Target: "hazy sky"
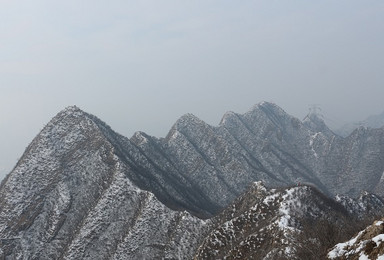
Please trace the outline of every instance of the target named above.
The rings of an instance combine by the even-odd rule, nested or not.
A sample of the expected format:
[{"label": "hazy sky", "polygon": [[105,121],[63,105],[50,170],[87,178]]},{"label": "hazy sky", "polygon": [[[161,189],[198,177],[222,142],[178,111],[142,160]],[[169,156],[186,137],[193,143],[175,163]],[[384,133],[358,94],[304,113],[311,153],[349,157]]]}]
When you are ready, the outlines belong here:
[{"label": "hazy sky", "polygon": [[129,137],[138,130],[157,136],[164,136],[178,117],[186,113],[191,113],[216,126],[224,113],[230,110],[242,113],[261,101],[273,101],[289,113],[302,119],[308,111],[308,104],[320,104],[326,117],[341,123],[363,119],[369,115],[382,113],[384,107],[384,1],[338,0],[306,1],[194,0],[103,1],[97,0],[36,1],[18,0],[0,0],[0,180],[14,166],[26,147],[50,119],[66,106],[75,104],[84,110],[99,117],[117,131]]}]

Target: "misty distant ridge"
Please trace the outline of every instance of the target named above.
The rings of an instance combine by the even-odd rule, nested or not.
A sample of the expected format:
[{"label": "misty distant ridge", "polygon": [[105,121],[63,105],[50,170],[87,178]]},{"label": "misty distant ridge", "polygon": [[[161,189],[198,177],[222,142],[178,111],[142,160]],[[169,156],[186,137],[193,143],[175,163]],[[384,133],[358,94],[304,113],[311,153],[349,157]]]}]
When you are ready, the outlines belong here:
[{"label": "misty distant ridge", "polygon": [[[384,111],[380,114],[373,115],[369,115],[366,119],[359,121],[350,122],[343,125],[339,127],[334,127],[327,124],[327,119],[319,112],[313,111],[309,111],[308,113],[302,120],[298,119],[303,122],[311,122],[309,121],[317,122],[323,129],[328,128],[340,136],[345,137],[352,133],[356,129],[360,127],[379,128],[384,127]],[[271,101],[262,101],[250,107],[246,114],[251,112],[261,106],[269,106],[284,113],[287,113],[279,105]],[[192,113],[187,113],[178,118],[177,122],[186,120],[190,120],[194,121],[198,120],[203,122],[204,121]],[[82,111],[81,107],[74,105],[70,105],[63,109],[63,111],[75,112],[73,111]],[[239,114],[234,111],[226,111],[219,123],[220,126],[225,120],[227,116]],[[144,133],[139,130],[132,135],[134,136],[138,133]],[[170,130],[167,135],[172,131]],[[212,127],[216,127],[213,124]]]},{"label": "misty distant ridge", "polygon": [[[320,127],[319,131],[327,130],[332,132],[342,137],[346,137],[359,127],[378,128],[384,127],[384,110],[381,114],[373,115],[369,115],[366,119],[359,121],[350,122],[345,124],[341,126],[332,126],[332,124],[328,125],[328,120],[319,112],[313,111],[309,111],[307,115],[300,121],[308,123],[311,121],[316,122]],[[251,112],[261,106],[270,106],[285,113],[284,109],[277,104],[273,102],[269,101],[261,101],[250,108],[246,114]],[[194,118],[194,120],[198,120],[203,121],[192,113],[186,113],[177,121],[181,121],[187,118]],[[227,111],[223,116],[219,124],[220,125],[225,121],[226,117],[238,114],[234,111]],[[216,125],[212,125],[213,127]],[[73,106],[76,107],[76,105]]]},{"label": "misty distant ridge", "polygon": [[339,128],[333,129],[335,133],[341,136],[345,137],[352,133],[354,130],[360,127],[379,128],[383,127],[384,125],[384,111],[380,114],[376,115],[372,115],[366,118],[365,120],[353,122],[345,124]]}]

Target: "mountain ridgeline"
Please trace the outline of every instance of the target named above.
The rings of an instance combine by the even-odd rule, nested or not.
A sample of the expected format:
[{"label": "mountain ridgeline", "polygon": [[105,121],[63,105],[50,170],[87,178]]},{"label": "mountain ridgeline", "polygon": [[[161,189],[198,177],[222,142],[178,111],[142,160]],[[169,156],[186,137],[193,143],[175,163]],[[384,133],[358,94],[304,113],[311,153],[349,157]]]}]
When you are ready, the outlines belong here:
[{"label": "mountain ridgeline", "polygon": [[[0,187],[0,259],[211,259],[226,256],[231,260],[242,254],[268,259],[285,256],[300,259],[300,246],[289,248],[286,244],[288,237],[298,239],[305,222],[323,220],[340,223],[365,216],[364,214],[380,211],[383,206],[384,186],[384,128],[372,129],[360,127],[346,138],[335,135],[315,113],[310,114],[302,121],[289,115],[275,104],[264,102],[255,106],[246,114],[226,113],[218,126],[211,126],[190,114],[182,116],[173,126],[165,138],[157,138],[138,131],[129,139],[115,132],[104,122],[74,106],[66,108],[51,120],[31,143],[13,170],[3,181]],[[276,250],[262,240],[274,238],[266,230],[278,234],[280,249]],[[242,246],[244,241],[253,242],[247,244],[263,250],[255,255]],[[264,232],[265,238],[253,236]],[[229,223],[236,229],[227,231]],[[300,184],[305,186],[284,189]],[[337,195],[336,200],[329,199]]]},{"label": "mountain ridgeline", "polygon": [[209,217],[216,213],[244,191],[252,181],[263,180],[268,187],[278,187],[301,183],[312,184],[326,194],[331,195],[341,194],[356,197],[363,190],[383,195],[384,151],[384,129],[373,129],[359,128],[347,138],[342,138],[332,133],[321,119],[314,114],[308,115],[303,122],[285,113],[282,109],[271,103],[261,103],[244,115],[229,112],[225,114],[219,126],[212,127],[189,113],[178,120],[165,138],[155,138],[139,131],[129,140],[113,132],[103,123],[91,116],[108,140],[115,148],[117,155],[133,169],[129,174],[130,179],[141,188],[153,192],[159,200],[172,208],[184,209],[199,215]]}]

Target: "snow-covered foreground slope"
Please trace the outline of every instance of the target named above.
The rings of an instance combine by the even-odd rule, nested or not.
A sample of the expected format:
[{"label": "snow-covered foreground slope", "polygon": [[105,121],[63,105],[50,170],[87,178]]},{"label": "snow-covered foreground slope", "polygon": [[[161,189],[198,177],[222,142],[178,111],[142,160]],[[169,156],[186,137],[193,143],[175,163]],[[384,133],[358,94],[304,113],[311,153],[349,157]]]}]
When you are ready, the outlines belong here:
[{"label": "snow-covered foreground slope", "polygon": [[[195,259],[307,259],[324,259],[328,248],[332,246],[343,237],[347,237],[353,230],[341,229],[347,225],[358,223],[358,216],[350,212],[340,203],[326,197],[313,187],[307,186],[301,186],[282,189],[267,190],[261,182],[255,182],[248,191],[241,196],[231,205],[218,216],[213,219],[214,226],[198,250]],[[377,210],[383,207],[383,202],[364,201],[350,199],[349,209],[357,209],[362,206]]]},{"label": "snow-covered foreground slope", "polygon": [[384,259],[384,219],[376,221],[371,225],[361,231],[349,241],[340,243],[333,247],[328,254],[328,259],[367,259],[371,260]]}]

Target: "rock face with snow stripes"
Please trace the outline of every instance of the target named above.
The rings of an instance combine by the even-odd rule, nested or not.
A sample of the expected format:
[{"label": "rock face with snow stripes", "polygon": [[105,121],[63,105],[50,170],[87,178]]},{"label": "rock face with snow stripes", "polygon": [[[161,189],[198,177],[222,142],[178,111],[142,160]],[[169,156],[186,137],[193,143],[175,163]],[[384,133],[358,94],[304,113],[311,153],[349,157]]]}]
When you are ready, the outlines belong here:
[{"label": "rock face with snow stripes", "polygon": [[156,138],[141,132],[136,133],[129,139],[118,134],[101,120],[74,107],[69,107],[53,118],[29,146],[13,170],[3,181],[0,187],[0,257],[12,259],[124,259],[153,258],[157,257],[170,259],[191,258],[213,224],[212,220],[201,220],[215,216],[246,190],[250,183],[261,180],[269,187],[281,187],[298,183],[311,184],[327,195],[348,195],[357,196],[363,189],[383,196],[384,148],[384,129],[358,129],[345,139],[332,133],[316,115],[311,114],[303,122],[291,116],[274,104],[262,102],[243,115],[230,112],[225,114],[219,126],[212,127],[189,113],[178,120],[165,138]]}]

